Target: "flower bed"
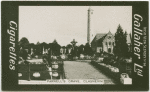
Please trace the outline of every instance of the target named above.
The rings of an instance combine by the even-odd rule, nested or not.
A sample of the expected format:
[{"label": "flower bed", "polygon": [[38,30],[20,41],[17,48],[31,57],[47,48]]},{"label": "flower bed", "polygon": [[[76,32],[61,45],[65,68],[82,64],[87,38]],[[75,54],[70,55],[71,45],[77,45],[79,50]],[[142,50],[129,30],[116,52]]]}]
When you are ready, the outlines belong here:
[{"label": "flower bed", "polygon": [[44,62],[33,62],[29,64],[25,64],[24,62],[19,62],[18,67],[18,79],[25,80],[41,80],[52,79],[50,78],[55,79],[60,79],[60,76],[62,79],[63,73],[63,61],[53,61],[52,64],[52,68],[47,66]]},{"label": "flower bed", "polygon": [[[119,82],[117,83],[120,83],[120,76],[122,73],[126,73],[126,62],[125,61],[121,61],[121,63],[117,65],[118,64],[113,63],[117,61],[112,61],[114,60],[110,58],[106,58],[101,62],[96,60],[92,60],[91,63],[92,64],[98,68],[98,69],[102,70],[103,73],[109,76]],[[130,78],[131,80],[130,76],[131,78],[131,74],[128,74],[129,76],[128,80]],[[109,61],[110,59],[110,63]]]},{"label": "flower bed", "polygon": [[119,82],[120,80],[120,76],[119,69],[117,69],[117,68],[110,65],[109,65],[102,63],[98,63],[94,61],[91,62],[91,63],[103,72],[103,73],[112,78]]},{"label": "flower bed", "polygon": [[50,76],[48,71],[47,70],[46,64],[29,64],[31,65],[23,64],[18,64],[18,79],[27,80],[43,80],[50,79]]}]

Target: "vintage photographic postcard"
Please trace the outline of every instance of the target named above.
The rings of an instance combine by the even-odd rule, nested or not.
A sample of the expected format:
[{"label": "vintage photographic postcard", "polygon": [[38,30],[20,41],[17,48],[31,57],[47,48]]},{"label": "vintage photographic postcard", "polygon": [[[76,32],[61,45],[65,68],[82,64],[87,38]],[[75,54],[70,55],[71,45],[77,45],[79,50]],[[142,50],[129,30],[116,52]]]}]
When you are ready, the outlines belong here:
[{"label": "vintage photographic postcard", "polygon": [[2,90],[15,90],[30,91],[34,90],[49,91],[58,91],[62,90],[73,91],[73,90],[84,91],[90,90],[95,91],[107,91],[120,90],[124,91],[131,90],[149,90],[149,57],[148,59],[149,51],[149,28],[148,1],[116,2],[105,1],[82,2],[77,2],[31,1],[2,1],[2,17],[1,15],[2,23],[2,63]]}]

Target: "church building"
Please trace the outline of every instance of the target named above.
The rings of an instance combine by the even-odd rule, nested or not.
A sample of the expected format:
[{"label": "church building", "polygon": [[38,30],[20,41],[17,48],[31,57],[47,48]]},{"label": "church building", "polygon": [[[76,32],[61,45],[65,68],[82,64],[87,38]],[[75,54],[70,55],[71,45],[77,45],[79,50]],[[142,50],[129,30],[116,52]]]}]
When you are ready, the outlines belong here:
[{"label": "church building", "polygon": [[99,33],[95,35],[97,36],[95,36],[93,28],[93,23],[94,25],[93,21],[93,17],[92,19],[93,15],[93,11],[94,11],[90,6],[88,10],[88,14],[87,29],[87,41],[91,46],[93,51],[99,53],[103,51],[111,53],[113,53],[114,41],[115,41],[114,37],[110,31],[107,33],[103,34]]},{"label": "church building", "polygon": [[[93,23],[94,25],[93,20],[93,12],[94,10],[89,7],[88,12],[87,28],[87,43],[89,43],[92,49],[95,53],[99,53],[104,52],[113,54],[113,50],[115,45],[115,35],[110,32],[110,31],[107,33],[99,33],[95,34],[93,28]],[[127,34],[127,39],[128,49],[130,53],[132,50],[131,38],[132,40],[131,35],[130,33],[128,36]]]},{"label": "church building", "polygon": [[91,46],[92,50],[97,53],[105,52],[109,53],[113,53],[113,49],[115,44],[115,38],[113,34],[109,31],[109,32],[105,34],[99,33],[98,32],[93,40],[92,39]]}]

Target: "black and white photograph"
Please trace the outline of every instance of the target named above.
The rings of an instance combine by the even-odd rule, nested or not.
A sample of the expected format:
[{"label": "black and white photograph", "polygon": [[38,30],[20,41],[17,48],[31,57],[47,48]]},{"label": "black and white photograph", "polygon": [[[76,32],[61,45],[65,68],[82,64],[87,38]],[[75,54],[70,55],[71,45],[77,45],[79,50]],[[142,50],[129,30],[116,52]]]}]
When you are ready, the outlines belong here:
[{"label": "black and white photograph", "polygon": [[131,2],[119,1],[114,2],[106,1],[93,1],[89,2],[85,1],[64,1],[24,1],[2,1],[1,14],[2,26],[1,31],[2,37],[2,59],[1,64],[2,74],[2,90],[5,91],[66,91],[118,91],[149,90],[149,20],[148,13],[149,1],[135,1]]},{"label": "black and white photograph", "polygon": [[18,78],[19,84],[55,84],[55,83],[59,84],[63,83],[64,84],[114,84],[112,85],[121,84],[132,84],[132,75],[131,71],[132,57],[131,53],[132,46],[131,42],[132,36],[131,32],[132,28],[132,6],[19,6],[19,51],[18,74]]}]

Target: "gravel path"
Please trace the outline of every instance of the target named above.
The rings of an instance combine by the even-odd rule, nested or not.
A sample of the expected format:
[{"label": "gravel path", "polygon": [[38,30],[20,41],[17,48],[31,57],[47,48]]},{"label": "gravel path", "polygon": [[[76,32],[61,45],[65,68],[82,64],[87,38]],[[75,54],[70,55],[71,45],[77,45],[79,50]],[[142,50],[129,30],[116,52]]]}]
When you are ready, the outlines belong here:
[{"label": "gravel path", "polygon": [[109,78],[103,74],[98,70],[91,65],[90,62],[86,62],[72,61],[64,61],[64,69],[66,74],[66,78],[69,79],[111,79]]}]

